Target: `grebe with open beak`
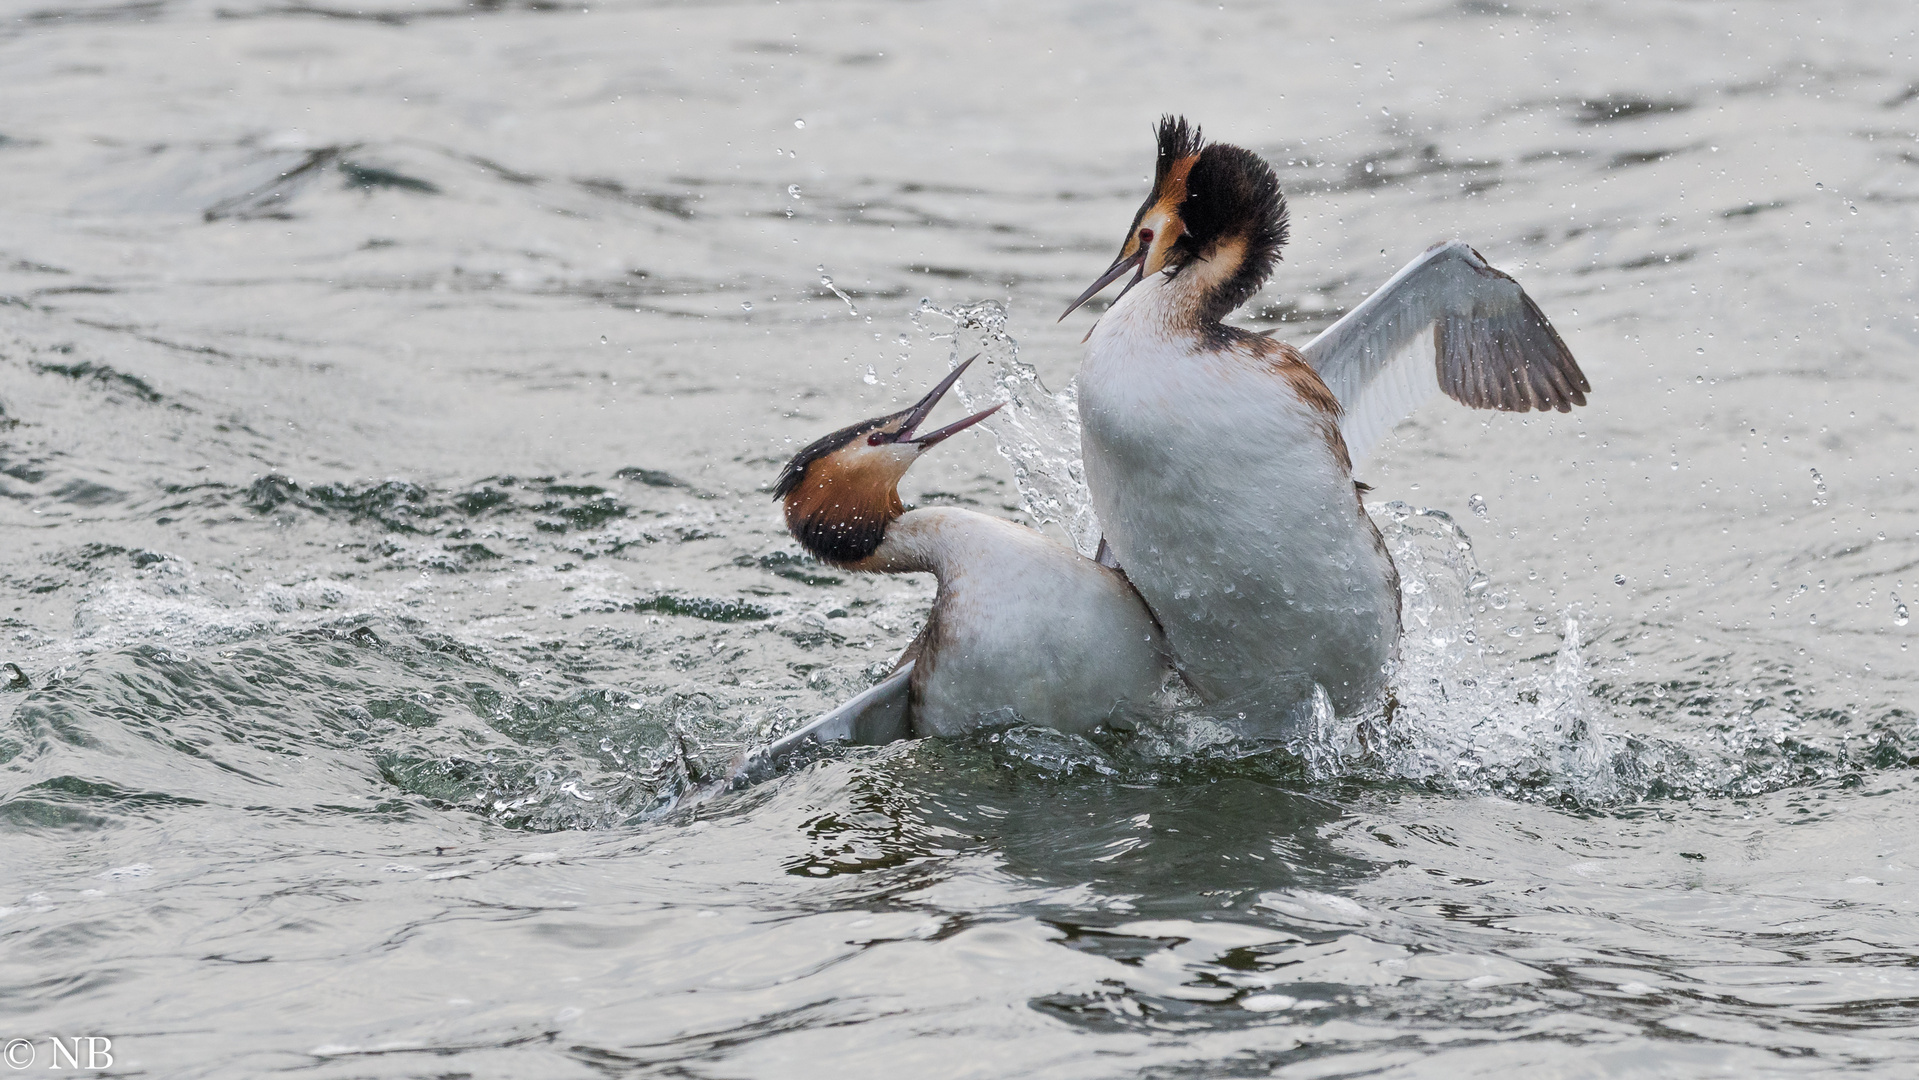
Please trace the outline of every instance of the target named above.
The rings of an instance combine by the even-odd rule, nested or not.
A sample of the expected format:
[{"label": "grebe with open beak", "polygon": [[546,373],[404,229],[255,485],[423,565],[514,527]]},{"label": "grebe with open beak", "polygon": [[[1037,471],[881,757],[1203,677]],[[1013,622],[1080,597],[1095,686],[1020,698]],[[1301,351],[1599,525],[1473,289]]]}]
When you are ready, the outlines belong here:
[{"label": "grebe with open beak", "polygon": [[760,753],[775,759],[803,741],[877,743],[905,737],[961,734],[987,722],[1019,720],[1081,734],[1104,722],[1124,722],[1135,710],[1150,708],[1171,668],[1158,626],[1124,576],[1023,525],[968,510],[948,507],[904,508],[896,484],[923,451],[994,413],[999,405],[929,433],[917,434],[925,419],[972,361],[968,359],[910,409],[849,426],[803,448],[785,468],[774,487],[793,537],[821,561],[856,572],[932,573],[938,588],[926,625],[891,678]]},{"label": "grebe with open beak", "polygon": [[1516,411],[1583,405],[1590,386],[1558,335],[1519,285],[1459,241],[1434,246],[1302,350],[1222,322],[1264,284],[1287,237],[1286,207],[1273,169],[1247,149],[1203,141],[1198,129],[1169,116],[1159,124],[1155,182],[1112,266],[1067,309],[1067,314],[1122,276],[1131,280],[1091,331],[1077,383],[1086,479],[1111,553],[1162,624],[1182,674],[1210,702],[1289,706],[1318,682],[1340,715],[1354,715],[1381,701],[1400,632],[1398,578],[1391,558],[1361,503],[1351,469],[1411,409],[1440,391],[1469,406]]}]

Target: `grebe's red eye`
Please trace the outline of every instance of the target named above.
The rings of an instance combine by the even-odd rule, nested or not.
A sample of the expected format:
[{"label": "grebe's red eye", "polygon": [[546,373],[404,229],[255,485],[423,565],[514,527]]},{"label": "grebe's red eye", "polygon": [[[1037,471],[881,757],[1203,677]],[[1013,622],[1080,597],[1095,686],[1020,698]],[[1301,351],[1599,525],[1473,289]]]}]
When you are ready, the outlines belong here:
[{"label": "grebe's red eye", "polygon": [[881,444],[885,441],[882,433],[876,432],[869,435],[867,439],[868,444],[872,446],[876,446]]},{"label": "grebe's red eye", "polygon": [[1139,241],[1142,246],[1150,246],[1154,238],[1154,233],[1152,229],[1148,228],[1141,228],[1138,234]]}]

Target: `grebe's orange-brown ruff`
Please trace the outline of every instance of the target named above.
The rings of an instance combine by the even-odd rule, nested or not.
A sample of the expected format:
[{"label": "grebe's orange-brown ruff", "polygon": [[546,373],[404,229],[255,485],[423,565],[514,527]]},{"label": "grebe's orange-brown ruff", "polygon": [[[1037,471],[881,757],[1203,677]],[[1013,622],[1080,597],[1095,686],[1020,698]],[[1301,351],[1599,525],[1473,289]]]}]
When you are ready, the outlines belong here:
[{"label": "grebe's orange-brown ruff", "polygon": [[1159,126],[1156,177],[1113,265],[1066,310],[1068,314],[1106,286],[1130,274],[1125,290],[1091,330],[1078,384],[1086,478],[1112,554],[1162,624],[1182,674],[1210,701],[1286,707],[1319,683],[1342,715],[1363,711],[1381,698],[1400,632],[1398,575],[1353,483],[1352,468],[1400,418],[1432,394],[1443,392],[1469,406],[1521,411],[1582,405],[1590,386],[1555,331],[1517,284],[1458,241],[1433,247],[1303,350],[1222,322],[1263,285],[1287,236],[1286,209],[1274,171],[1253,153],[1234,146],[1208,143],[1182,119],[1167,117]]}]

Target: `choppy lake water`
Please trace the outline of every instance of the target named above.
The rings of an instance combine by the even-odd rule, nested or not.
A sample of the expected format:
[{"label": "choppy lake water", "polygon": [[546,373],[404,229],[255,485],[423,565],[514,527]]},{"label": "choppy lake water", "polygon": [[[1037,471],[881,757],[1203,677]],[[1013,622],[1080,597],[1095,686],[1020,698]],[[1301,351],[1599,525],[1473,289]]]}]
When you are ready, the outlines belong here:
[{"label": "choppy lake water", "polygon": [[[1919,18],[1911,4],[1520,4],[1264,5],[523,2],[519,0],[14,0],[0,29],[0,1039],[106,1036],[124,1076],[310,1076],[1910,1076],[1919,1066],[1919,730],[1908,606],[1918,600]],[[1541,301],[1593,380],[1592,405],[1565,417],[1490,416],[1435,403],[1404,424],[1362,476],[1411,584],[1401,720],[1382,741],[1327,739],[1304,759],[1217,755],[1188,729],[1097,746],[1024,730],[852,752],[690,810],[669,804],[734,755],[866,686],[918,628],[930,584],[851,577],[799,558],[765,492],[798,443],[916,397],[962,348],[1066,387],[1088,318],[1052,318],[1109,260],[1146,185],[1152,120],[1169,110],[1272,159],[1291,199],[1294,244],[1241,321],[1303,341],[1433,240],[1465,237]],[[1011,465],[980,435],[953,440],[908,480],[915,498],[1027,514]]]}]

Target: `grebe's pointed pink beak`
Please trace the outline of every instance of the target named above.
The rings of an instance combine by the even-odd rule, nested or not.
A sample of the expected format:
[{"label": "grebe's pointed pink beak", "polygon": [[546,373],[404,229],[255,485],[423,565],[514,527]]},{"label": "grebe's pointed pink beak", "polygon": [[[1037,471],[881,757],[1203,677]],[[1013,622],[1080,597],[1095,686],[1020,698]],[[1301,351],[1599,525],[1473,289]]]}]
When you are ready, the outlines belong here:
[{"label": "grebe's pointed pink beak", "polygon": [[1004,406],[1003,402],[928,434],[901,440],[917,445],[923,449],[932,446],[954,434],[976,424],[990,416]]},{"label": "grebe's pointed pink beak", "polygon": [[916,431],[979,354],[975,355],[952,370],[946,377],[908,411],[904,422],[896,433],[886,437],[877,432],[870,440],[916,445],[922,449],[929,447],[966,428],[978,423],[998,410],[1002,405],[996,405],[950,425],[925,435],[916,435]]},{"label": "grebe's pointed pink beak", "polygon": [[955,368],[909,410],[906,418],[893,441],[913,441],[913,433],[934,409],[943,397],[959,379],[979,354],[975,354]]},{"label": "grebe's pointed pink beak", "polygon": [[[1058,321],[1062,321],[1075,310],[1127,272],[1138,268],[1139,272],[1134,277],[1120,292],[1121,297],[1144,278],[1144,265],[1148,252],[1148,244],[1143,242],[1132,255],[1123,255],[1102,275],[1065,309]],[[1150,242],[1151,233],[1145,233],[1146,238]]]}]

